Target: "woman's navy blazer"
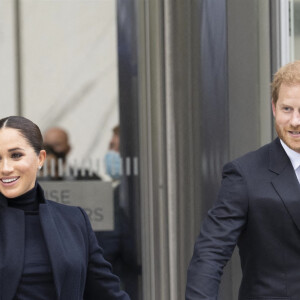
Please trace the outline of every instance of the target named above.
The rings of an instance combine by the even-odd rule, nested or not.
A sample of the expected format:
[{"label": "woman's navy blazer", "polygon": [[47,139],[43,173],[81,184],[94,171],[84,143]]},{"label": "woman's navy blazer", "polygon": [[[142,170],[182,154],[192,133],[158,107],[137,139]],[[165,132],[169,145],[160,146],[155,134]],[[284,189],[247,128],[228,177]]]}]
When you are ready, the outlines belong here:
[{"label": "woman's navy blazer", "polygon": [[[110,264],[103,257],[101,248],[99,247],[87,216],[83,209],[76,207],[68,206],[45,199],[43,189],[38,185],[38,195],[40,203],[39,210],[41,225],[48,251],[52,267],[54,282],[58,300],[111,300],[115,299],[120,300],[129,300],[128,294],[120,290],[118,277],[112,274]],[[0,300],[12,300],[15,295],[23,272],[25,233],[25,217],[23,211],[13,208],[7,206],[7,201],[0,193]]]}]

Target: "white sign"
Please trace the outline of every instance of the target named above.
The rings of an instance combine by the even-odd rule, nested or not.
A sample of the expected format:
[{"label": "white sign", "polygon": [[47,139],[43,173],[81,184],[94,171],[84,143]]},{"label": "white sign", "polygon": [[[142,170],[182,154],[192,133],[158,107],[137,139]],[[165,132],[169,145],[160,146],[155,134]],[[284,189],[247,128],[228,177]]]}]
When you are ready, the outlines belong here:
[{"label": "white sign", "polygon": [[82,207],[86,212],[89,218],[94,231],[108,231],[114,229],[114,223],[113,190],[111,182],[105,182],[97,180],[81,180],[79,181],[38,181],[44,190],[46,199],[52,200],[63,204]]}]

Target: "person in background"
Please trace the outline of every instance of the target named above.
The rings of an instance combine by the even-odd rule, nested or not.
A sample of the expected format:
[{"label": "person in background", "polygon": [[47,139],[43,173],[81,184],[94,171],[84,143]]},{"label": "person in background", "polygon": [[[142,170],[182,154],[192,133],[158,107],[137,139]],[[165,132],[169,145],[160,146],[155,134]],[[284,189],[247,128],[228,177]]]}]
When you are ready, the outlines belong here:
[{"label": "person in background", "polygon": [[[48,147],[55,155],[58,160],[62,159],[64,167],[64,174],[61,179],[74,180],[101,180],[101,177],[94,172],[90,172],[90,170],[86,169],[82,170],[82,169],[75,170],[74,166],[66,166],[67,161],[67,157],[71,150],[71,146],[69,142],[69,137],[67,132],[63,129],[59,127],[51,127],[45,131],[44,136],[44,141],[45,147]],[[68,170],[65,169],[68,168]]]},{"label": "person in background", "polygon": [[194,253],[188,269],[186,296],[186,300],[216,300],[218,296],[218,290],[224,266],[231,256],[236,244],[238,244],[242,270],[242,279],[239,292],[239,300],[253,299],[300,299],[300,184],[300,61],[295,61],[284,66],[278,70],[274,76],[272,87],[272,108],[278,137],[272,142],[229,163],[224,166],[222,183],[217,200],[204,221],[198,238],[195,244]]},{"label": "person in background", "polygon": [[122,160],[120,154],[120,129],[119,125],[118,125],[113,128],[113,132],[111,140],[110,140],[108,152],[106,154],[104,159],[105,163],[106,172],[111,178],[114,182],[114,186],[115,185],[119,184],[121,177],[123,169],[122,166]]},{"label": "person in background", "polygon": [[98,241],[104,252],[104,256],[112,265],[114,272],[120,277],[122,286],[130,296],[132,300],[138,300],[137,287],[138,277],[140,273],[140,270],[137,264],[137,258],[133,255],[135,246],[133,234],[130,229],[130,225],[129,218],[120,202],[120,194],[122,190],[122,183],[121,178],[123,174],[122,161],[120,153],[120,128],[118,124],[112,131],[112,136],[109,144],[108,151],[104,159],[107,174],[112,178],[114,209],[114,230],[110,231],[99,231],[95,232]]},{"label": "person in background", "polygon": [[30,300],[35,299],[51,300],[55,299],[66,300],[74,299],[97,300],[130,300],[129,296],[121,290],[118,277],[112,273],[111,266],[103,257],[102,249],[99,247],[87,216],[83,209],[64,205],[45,199],[43,190],[36,180],[37,172],[43,166],[46,156],[41,133],[37,125],[24,117],[12,116],[0,120],[0,254],[0,298],[5,300],[12,299]]},{"label": "person in background", "polygon": [[67,155],[70,153],[71,149],[70,143],[69,142],[69,138],[67,133],[64,129],[57,127],[52,127],[47,130],[44,134],[44,143],[53,149],[53,150],[58,158],[62,158],[64,163],[66,162]]}]

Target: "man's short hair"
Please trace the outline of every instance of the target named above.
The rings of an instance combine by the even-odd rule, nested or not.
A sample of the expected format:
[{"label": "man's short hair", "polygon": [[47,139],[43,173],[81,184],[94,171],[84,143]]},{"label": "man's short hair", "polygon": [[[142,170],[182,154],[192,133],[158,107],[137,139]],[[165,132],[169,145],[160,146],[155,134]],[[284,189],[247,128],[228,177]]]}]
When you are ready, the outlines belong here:
[{"label": "man's short hair", "polygon": [[120,134],[120,126],[118,125],[113,128],[113,132],[114,134],[119,136]]},{"label": "man's short hair", "polygon": [[282,84],[291,85],[300,85],[300,60],[298,60],[287,64],[282,67],[275,73],[272,84],[272,100],[276,105],[278,98],[279,94],[279,90]]}]

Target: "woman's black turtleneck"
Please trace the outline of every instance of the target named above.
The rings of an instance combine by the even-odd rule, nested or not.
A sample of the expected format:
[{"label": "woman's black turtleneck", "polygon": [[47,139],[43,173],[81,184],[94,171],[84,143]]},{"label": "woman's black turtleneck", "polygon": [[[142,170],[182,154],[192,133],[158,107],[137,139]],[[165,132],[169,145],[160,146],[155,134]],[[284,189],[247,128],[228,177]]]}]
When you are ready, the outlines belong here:
[{"label": "woman's black turtleneck", "polygon": [[14,300],[37,300],[39,299],[52,300],[57,298],[55,292],[52,269],[40,221],[39,214],[39,200],[37,196],[37,182],[33,189],[20,196],[13,198],[6,198],[8,206],[17,209],[23,210],[25,215],[25,242],[23,271]]},{"label": "woman's black turtleneck", "polygon": [[37,198],[37,183],[36,183],[33,189],[30,190],[24,194],[14,198],[6,198],[9,207],[12,207],[23,210],[26,212],[38,212],[39,202]]}]

